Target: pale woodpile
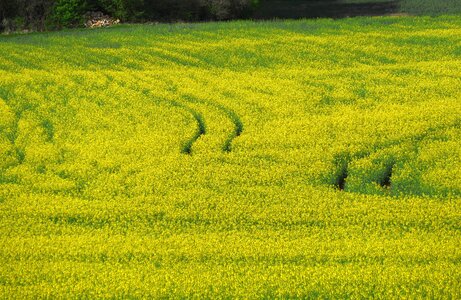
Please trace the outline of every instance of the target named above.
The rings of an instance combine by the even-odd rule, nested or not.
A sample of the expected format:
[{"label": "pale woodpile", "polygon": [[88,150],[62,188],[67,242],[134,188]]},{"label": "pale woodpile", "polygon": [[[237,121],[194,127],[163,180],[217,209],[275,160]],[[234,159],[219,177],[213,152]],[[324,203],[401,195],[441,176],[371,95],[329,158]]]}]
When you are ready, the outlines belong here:
[{"label": "pale woodpile", "polygon": [[90,12],[85,15],[86,22],[85,20],[85,27],[91,28],[106,27],[121,23],[119,19],[115,19],[109,16],[104,14],[101,12]]}]

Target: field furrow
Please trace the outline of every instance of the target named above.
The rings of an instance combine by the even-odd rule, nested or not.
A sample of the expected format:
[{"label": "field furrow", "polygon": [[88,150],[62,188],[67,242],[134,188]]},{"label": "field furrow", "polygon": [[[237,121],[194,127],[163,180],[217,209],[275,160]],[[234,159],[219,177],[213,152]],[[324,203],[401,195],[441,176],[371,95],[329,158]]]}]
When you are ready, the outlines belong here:
[{"label": "field furrow", "polygon": [[231,152],[232,142],[233,140],[241,135],[243,131],[243,124],[239,117],[235,112],[224,106],[218,103],[197,98],[193,96],[189,95],[184,95],[182,98],[186,100],[187,102],[203,104],[221,112],[223,114],[233,123],[233,129],[226,139],[222,145],[222,151],[227,152]]}]

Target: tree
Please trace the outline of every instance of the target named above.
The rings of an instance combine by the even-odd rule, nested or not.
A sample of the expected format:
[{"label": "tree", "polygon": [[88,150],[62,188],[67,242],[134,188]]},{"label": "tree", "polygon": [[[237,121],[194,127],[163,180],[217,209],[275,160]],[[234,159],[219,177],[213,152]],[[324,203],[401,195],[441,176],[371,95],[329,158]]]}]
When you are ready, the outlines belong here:
[{"label": "tree", "polygon": [[2,23],[0,31],[10,24],[14,24],[13,28],[22,28],[42,31],[46,29],[81,26],[86,12],[93,11],[100,11],[123,21],[178,21],[225,20],[246,17],[259,0],[0,0],[0,16]]},{"label": "tree", "polygon": [[48,17],[51,13],[55,0],[19,0],[19,6],[22,10],[24,19],[24,27],[29,29],[41,31],[45,30],[46,26],[46,21]]}]

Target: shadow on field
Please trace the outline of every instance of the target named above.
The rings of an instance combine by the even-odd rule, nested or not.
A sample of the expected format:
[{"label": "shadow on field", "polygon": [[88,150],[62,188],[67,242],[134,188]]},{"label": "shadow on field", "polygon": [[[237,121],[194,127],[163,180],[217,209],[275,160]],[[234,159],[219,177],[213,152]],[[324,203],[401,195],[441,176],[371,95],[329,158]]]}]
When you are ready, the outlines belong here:
[{"label": "shadow on field", "polygon": [[253,15],[253,19],[272,19],[276,18],[285,19],[316,18],[342,18],[360,16],[378,16],[394,14],[399,12],[399,6],[398,1],[388,1],[357,3],[346,3],[340,0],[265,0]]}]

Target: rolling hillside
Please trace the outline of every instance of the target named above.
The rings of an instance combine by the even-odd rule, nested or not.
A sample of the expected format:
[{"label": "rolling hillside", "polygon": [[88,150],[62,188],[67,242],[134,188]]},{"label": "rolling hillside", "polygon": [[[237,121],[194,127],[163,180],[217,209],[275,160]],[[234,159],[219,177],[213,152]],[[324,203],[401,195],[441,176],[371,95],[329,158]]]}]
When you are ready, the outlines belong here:
[{"label": "rolling hillside", "polygon": [[457,17],[391,17],[320,20],[159,25],[126,25],[100,30],[79,30],[0,37],[0,298],[264,298],[426,298],[460,298],[461,218],[461,20]]}]

